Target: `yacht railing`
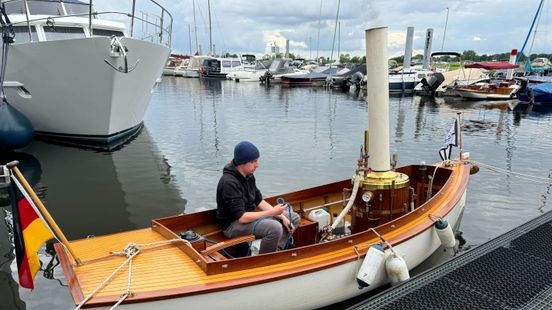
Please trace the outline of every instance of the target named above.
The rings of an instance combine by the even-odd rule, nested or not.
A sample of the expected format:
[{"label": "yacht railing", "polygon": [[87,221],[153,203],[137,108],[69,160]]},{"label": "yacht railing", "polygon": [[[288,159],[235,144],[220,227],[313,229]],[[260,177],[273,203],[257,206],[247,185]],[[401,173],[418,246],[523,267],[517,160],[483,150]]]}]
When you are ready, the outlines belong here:
[{"label": "yacht railing", "polygon": [[[59,15],[30,19],[34,12],[29,12],[28,0],[1,0],[1,4],[8,3],[23,2],[26,18],[25,22],[12,22],[12,25],[26,24],[28,28],[29,40],[32,41],[32,35],[31,24],[40,21],[45,21],[52,24],[56,19],[61,19],[69,17],[88,17],[89,20],[88,25],[91,36],[93,32],[93,25],[92,20],[97,18],[102,15],[121,15],[129,18],[130,26],[130,37],[135,37],[134,28],[135,21],[141,22],[143,35],[140,39],[162,44],[170,47],[172,39],[173,18],[169,11],[154,0],[144,0],[141,2],[149,2],[158,7],[160,11],[160,15],[144,12],[142,12],[142,17],[136,16],[136,6],[137,0],[132,0],[132,5],[131,12],[111,11],[93,12],[93,0],[89,0],[89,12],[63,15]],[[153,33],[146,33],[150,29],[149,25],[153,29]],[[63,1],[53,3],[64,3]],[[47,14],[38,14],[42,16]]]}]

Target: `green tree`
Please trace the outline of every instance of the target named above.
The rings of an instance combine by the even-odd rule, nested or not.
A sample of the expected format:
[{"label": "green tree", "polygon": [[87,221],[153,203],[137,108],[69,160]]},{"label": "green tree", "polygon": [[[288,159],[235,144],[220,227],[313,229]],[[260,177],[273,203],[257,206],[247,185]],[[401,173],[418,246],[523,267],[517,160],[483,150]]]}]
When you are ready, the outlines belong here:
[{"label": "green tree", "polygon": [[467,50],[462,53],[462,56],[463,60],[468,60],[477,61],[477,55],[475,51],[471,50]]},{"label": "green tree", "polygon": [[341,54],[339,58],[339,62],[343,64],[346,64],[351,62],[351,59],[350,54]]},{"label": "green tree", "polygon": [[351,61],[351,63],[356,64],[360,64],[363,62],[361,62],[362,60],[360,56],[353,56],[350,61]]}]

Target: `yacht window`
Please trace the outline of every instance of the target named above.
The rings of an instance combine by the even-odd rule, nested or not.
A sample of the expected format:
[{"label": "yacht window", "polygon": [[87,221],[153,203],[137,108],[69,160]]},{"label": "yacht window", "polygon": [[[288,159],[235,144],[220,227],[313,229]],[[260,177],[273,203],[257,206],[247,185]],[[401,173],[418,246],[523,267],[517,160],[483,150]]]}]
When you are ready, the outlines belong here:
[{"label": "yacht window", "polygon": [[63,15],[63,10],[60,2],[40,1],[28,1],[28,3],[30,14],[37,15],[42,15],[59,16]]},{"label": "yacht window", "polygon": [[[28,0],[28,3],[30,14],[38,15],[42,15],[59,16],[63,15],[63,11],[60,2],[46,1],[38,1]],[[25,14],[25,10],[24,1],[14,1],[12,2],[5,3],[6,11],[7,14]]]},{"label": "yacht window", "polygon": [[68,15],[85,14],[87,18],[89,12],[89,4],[87,3],[70,3],[64,2],[64,4],[67,14]]},{"label": "yacht window", "polygon": [[58,40],[78,38],[83,38],[85,37],[83,28],[67,27],[44,27],[44,31],[46,36],[46,40],[50,41],[54,40]]},{"label": "yacht window", "polygon": [[25,14],[24,4],[23,1],[18,1],[14,2],[10,2],[4,3],[6,11],[6,12],[8,15],[13,14]]},{"label": "yacht window", "polygon": [[[15,36],[15,43],[22,43],[29,42],[29,37],[28,32],[29,34],[29,28],[26,26],[14,26]],[[35,26],[31,26],[31,33],[32,39],[34,42],[39,41],[37,35]]]},{"label": "yacht window", "polygon": [[231,67],[231,61],[225,60],[222,61],[222,66],[225,67]]},{"label": "yacht window", "polygon": [[232,61],[232,67],[239,67],[241,66],[241,62],[239,61]]},{"label": "yacht window", "polygon": [[124,36],[123,32],[114,30],[99,29],[93,28],[93,35],[100,36],[106,36],[110,37],[113,35],[117,36],[118,37],[122,37]]}]

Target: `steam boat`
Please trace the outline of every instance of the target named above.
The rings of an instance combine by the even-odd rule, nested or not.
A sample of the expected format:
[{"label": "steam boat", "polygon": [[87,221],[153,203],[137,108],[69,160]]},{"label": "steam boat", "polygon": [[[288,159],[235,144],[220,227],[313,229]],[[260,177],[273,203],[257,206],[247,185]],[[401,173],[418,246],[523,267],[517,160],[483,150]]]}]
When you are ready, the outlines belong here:
[{"label": "steam boat", "polygon": [[55,247],[73,298],[78,307],[104,307],[119,304],[137,309],[213,308],[244,309],[263,307],[274,309],[316,308],[348,299],[391,282],[395,283],[408,279],[408,271],[427,259],[438,247],[455,247],[453,229],[459,225],[464,209],[471,164],[461,152],[458,160],[447,160],[434,165],[410,165],[394,169],[389,154],[389,133],[387,63],[387,28],[377,28],[366,31],[368,80],[369,124],[364,140],[364,149],[352,178],[276,196],[265,198],[271,204],[283,200],[302,216],[300,225],[293,234],[295,247],[272,253],[241,256],[240,247],[248,249],[255,236],[250,235],[227,239],[216,222],[214,210],[153,219],[151,227],[92,238],[59,243]]}]

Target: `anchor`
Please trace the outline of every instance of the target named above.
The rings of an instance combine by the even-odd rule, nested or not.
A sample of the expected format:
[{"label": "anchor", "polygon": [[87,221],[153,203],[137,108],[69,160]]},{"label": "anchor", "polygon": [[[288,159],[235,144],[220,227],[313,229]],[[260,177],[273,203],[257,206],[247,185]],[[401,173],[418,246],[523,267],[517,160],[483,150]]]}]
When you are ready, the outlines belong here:
[{"label": "anchor", "polygon": [[140,60],[139,58],[134,65],[134,66],[129,67],[128,63],[127,54],[128,49],[124,46],[122,44],[120,40],[116,36],[112,36],[111,39],[111,53],[115,56],[117,52],[119,57],[122,54],[124,57],[124,61],[125,65],[124,68],[121,66],[117,67],[112,64],[106,59],[103,61],[115,70],[122,73],[128,73],[133,71],[136,67]]}]

